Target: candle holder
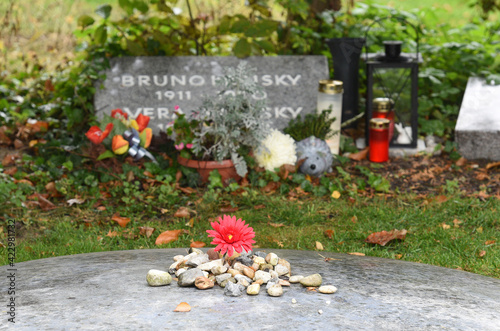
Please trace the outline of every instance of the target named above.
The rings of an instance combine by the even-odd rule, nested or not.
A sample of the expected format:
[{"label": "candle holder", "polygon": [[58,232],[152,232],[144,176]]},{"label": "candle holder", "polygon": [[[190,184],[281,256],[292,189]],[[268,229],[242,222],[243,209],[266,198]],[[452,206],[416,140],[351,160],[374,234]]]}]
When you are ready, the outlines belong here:
[{"label": "candle holder", "polygon": [[373,162],[384,162],[388,161],[389,157],[389,128],[390,120],[385,118],[373,118],[370,120],[369,137],[369,160]]}]

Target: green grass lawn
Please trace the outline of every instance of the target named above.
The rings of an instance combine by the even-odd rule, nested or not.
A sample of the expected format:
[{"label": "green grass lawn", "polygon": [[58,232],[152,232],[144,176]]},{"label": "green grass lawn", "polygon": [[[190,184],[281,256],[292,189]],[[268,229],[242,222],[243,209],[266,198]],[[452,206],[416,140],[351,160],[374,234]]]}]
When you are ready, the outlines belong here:
[{"label": "green grass lawn", "polygon": [[[416,199],[410,196],[395,198],[380,196],[369,198],[342,196],[337,200],[330,198],[314,198],[290,200],[280,194],[267,196],[256,190],[246,189],[242,194],[235,196],[228,193],[207,193],[188,196],[179,194],[167,202],[164,198],[145,193],[142,202],[126,206],[117,199],[105,202],[106,210],[100,211],[95,208],[95,199],[79,206],[63,207],[47,212],[31,210],[19,214],[17,236],[17,262],[62,255],[102,251],[167,247],[188,247],[192,241],[201,241],[210,246],[210,240],[205,232],[209,227],[210,220],[222,214],[221,208],[231,205],[239,208],[233,214],[244,219],[254,228],[258,247],[309,250],[317,249],[316,242],[321,243],[325,251],[348,253],[362,253],[366,255],[424,263],[468,271],[489,276],[500,278],[500,247],[498,242],[500,200],[492,198],[483,203],[476,198],[451,197],[444,201],[430,198]],[[366,243],[365,240],[372,232],[407,229],[408,233],[405,240],[390,241],[386,246]],[[175,229],[184,230],[177,241],[161,246],[155,245],[155,240],[161,232]],[[173,217],[180,206],[187,206],[191,212],[190,217],[185,219]],[[110,218],[116,213],[132,220],[123,228]],[[148,238],[140,233],[140,227],[155,227],[153,235]],[[2,264],[7,264],[7,253],[2,251]],[[331,239],[324,233],[330,229]],[[6,236],[5,230],[1,237],[3,243]]]}]

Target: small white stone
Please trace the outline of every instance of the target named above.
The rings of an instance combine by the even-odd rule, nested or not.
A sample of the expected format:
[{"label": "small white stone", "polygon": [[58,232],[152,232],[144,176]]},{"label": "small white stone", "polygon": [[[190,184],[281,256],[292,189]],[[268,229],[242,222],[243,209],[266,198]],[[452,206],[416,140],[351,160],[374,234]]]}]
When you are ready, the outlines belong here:
[{"label": "small white stone", "polygon": [[209,272],[205,271],[203,271],[203,273],[204,277],[208,278],[209,274]]},{"label": "small white stone", "polygon": [[320,309],[319,311],[318,309],[318,313],[321,314],[324,312]]},{"label": "small white stone", "polygon": [[148,271],[147,277],[147,281],[150,286],[161,286],[170,284],[172,282],[172,278],[170,274],[168,272],[159,270],[152,269]]},{"label": "small white stone", "polygon": [[258,295],[260,291],[260,285],[258,284],[251,284],[251,285],[247,287],[247,294],[250,295]]},{"label": "small white stone", "polygon": [[279,264],[278,264],[274,267],[274,271],[277,272],[278,276],[286,275],[289,271],[289,270],[286,266]]},{"label": "small white stone", "polygon": [[218,275],[225,273],[227,270],[228,269],[224,266],[215,266],[211,268],[211,272],[215,275],[217,276]]},{"label": "small white stone", "polygon": [[258,256],[254,256],[254,257],[253,261],[258,264],[261,265],[266,263],[265,259],[262,257]]},{"label": "small white stone", "polygon": [[222,266],[223,264],[222,260],[218,259],[219,260],[214,260],[200,265],[196,268],[198,268],[204,271],[210,271],[213,267],[218,266]]},{"label": "small white stone", "polygon": [[267,283],[271,278],[271,277],[270,273],[260,270],[255,272],[255,280],[257,280],[262,279],[263,283]]},{"label": "small white stone", "polygon": [[177,276],[178,277],[184,272],[189,269],[187,268],[181,268],[179,269],[175,272],[176,277]]},{"label": "small white stone", "polygon": [[278,264],[279,257],[274,253],[270,253],[266,256],[265,261],[268,263],[274,266]]},{"label": "small white stone", "polygon": [[175,255],[177,256],[173,256],[175,257],[173,258],[175,262],[181,261],[185,260],[185,257],[182,255]]},{"label": "small white stone", "polygon": [[267,289],[267,293],[271,296],[276,297],[280,296],[283,294],[283,290],[281,286],[282,285],[276,284]]},{"label": "small white stone", "polygon": [[332,294],[336,292],[337,290],[337,288],[335,286],[331,285],[323,285],[318,288],[318,292],[326,294]]},{"label": "small white stone", "polygon": [[324,302],[328,305],[332,302],[330,301],[329,301]]},{"label": "small white stone", "polygon": [[294,298],[292,298],[291,302],[294,304],[298,303],[296,302],[298,301]]},{"label": "small white stone", "polygon": [[279,275],[276,271],[272,270],[270,270],[269,273],[270,274],[272,279],[280,277],[279,276]]},{"label": "small white stone", "polygon": [[303,280],[304,276],[300,275],[294,275],[289,278],[289,282],[292,283],[299,283],[302,278]]}]

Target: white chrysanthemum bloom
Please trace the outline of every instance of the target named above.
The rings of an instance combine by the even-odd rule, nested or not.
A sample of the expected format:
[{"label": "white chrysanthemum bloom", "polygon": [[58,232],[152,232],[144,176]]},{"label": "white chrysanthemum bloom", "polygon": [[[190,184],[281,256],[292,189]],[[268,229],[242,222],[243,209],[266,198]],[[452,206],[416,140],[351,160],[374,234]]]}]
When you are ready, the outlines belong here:
[{"label": "white chrysanthemum bloom", "polygon": [[295,164],[297,159],[295,141],[287,134],[285,134],[274,128],[270,133],[261,143],[261,145],[256,155],[256,159],[259,166],[264,168],[267,170],[272,171],[276,168],[278,168],[285,164]]}]

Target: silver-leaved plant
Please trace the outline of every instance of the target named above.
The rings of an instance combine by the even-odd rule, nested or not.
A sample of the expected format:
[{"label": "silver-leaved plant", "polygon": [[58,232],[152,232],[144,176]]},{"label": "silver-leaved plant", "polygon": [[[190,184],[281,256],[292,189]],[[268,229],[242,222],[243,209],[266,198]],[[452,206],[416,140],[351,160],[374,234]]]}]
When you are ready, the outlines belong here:
[{"label": "silver-leaved plant", "polygon": [[205,96],[200,111],[196,112],[204,124],[200,127],[199,131],[195,133],[196,137],[193,141],[193,152],[204,160],[213,160],[220,161],[231,158],[239,175],[244,177],[248,171],[246,162],[243,156],[258,147],[269,131],[269,120],[265,118],[265,102],[262,97],[263,93],[262,88],[254,81],[253,77],[255,70],[242,61],[236,68],[228,68],[223,76],[219,78],[217,87],[220,91],[214,96]]}]

